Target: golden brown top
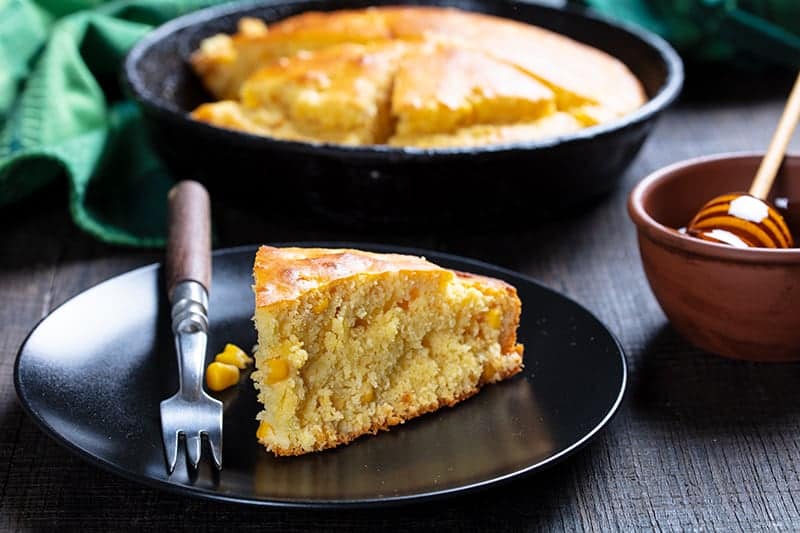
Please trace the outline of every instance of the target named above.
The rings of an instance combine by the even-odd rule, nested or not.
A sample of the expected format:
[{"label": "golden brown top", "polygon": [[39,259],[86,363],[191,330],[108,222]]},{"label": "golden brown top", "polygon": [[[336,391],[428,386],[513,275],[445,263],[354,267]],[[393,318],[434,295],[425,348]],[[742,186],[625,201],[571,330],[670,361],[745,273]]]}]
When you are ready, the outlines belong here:
[{"label": "golden brown top", "polygon": [[331,282],[351,277],[360,274],[376,274],[403,271],[447,271],[419,257],[397,254],[382,254],[350,249],[294,248],[278,248],[267,246],[261,246],[256,255],[253,271],[257,307],[264,307],[280,301],[291,300],[310,290],[322,287]]},{"label": "golden brown top", "polygon": [[270,109],[277,113],[276,129],[289,122],[297,131],[297,137],[287,134],[288,138],[307,138],[351,144],[376,144],[388,136],[389,123],[380,120],[381,105],[388,109],[388,95],[394,72],[405,49],[402,43],[382,42],[367,45],[357,44],[340,44],[314,52],[299,53],[294,56],[277,61],[255,72],[242,86],[240,94],[243,106],[248,109]]},{"label": "golden brown top", "polygon": [[447,8],[417,6],[378,8],[388,20],[393,36],[398,39],[435,39],[482,51],[527,73],[552,88],[564,105],[601,104],[621,113],[628,112],[644,104],[645,96],[640,83],[621,61],[597,49],[543,28],[504,18]]},{"label": "golden brown top", "polygon": [[421,257],[390,253],[376,253],[352,249],[335,249],[261,246],[257,252],[253,268],[254,286],[257,307],[266,307],[276,303],[295,299],[305,292],[323,287],[331,282],[365,274],[377,275],[392,272],[438,272],[449,278],[456,278],[469,286],[477,284],[497,290],[516,293],[516,289],[502,280],[483,276],[444,269]]},{"label": "golden brown top", "polygon": [[400,66],[395,77],[392,100],[392,112],[399,120],[396,131],[397,135],[436,133],[452,133],[462,128],[480,124],[508,124],[520,121],[535,120],[555,112],[554,94],[546,86],[514,67],[499,61],[479,51],[448,45],[434,45],[414,50]]},{"label": "golden brown top", "polygon": [[[279,137],[360,144],[433,145],[471,144],[469,139],[477,136],[476,144],[510,137],[481,130],[474,132],[469,128],[492,126],[503,128],[526,126],[515,133],[550,132],[554,124],[564,128],[552,134],[575,130],[575,123],[548,121],[549,127],[539,127],[539,122],[561,112],[575,117],[578,127],[590,126],[629,113],[643,104],[646,98],[640,82],[621,61],[601,51],[545,29],[511,20],[447,8],[407,6],[304,13],[267,26],[259,20],[243,19],[236,35],[218,35],[205,40],[191,58],[192,66],[217,99],[237,100],[235,112],[228,101],[219,111],[209,103],[194,117],[215,124]],[[343,109],[358,119],[344,135],[339,125],[325,123],[324,117],[341,114]],[[316,106],[309,121],[308,108],[309,102]]]},{"label": "golden brown top", "polygon": [[321,92],[319,97],[324,97],[329,93],[343,97],[351,95],[355,98],[374,98],[365,89],[364,84],[359,84],[359,80],[368,80],[380,76],[393,69],[404,50],[402,43],[387,42],[367,45],[346,43],[332,46],[316,52],[299,53],[290,58],[286,58],[269,64],[255,72],[243,85],[241,95],[246,105],[263,105],[268,102],[257,100],[265,95],[256,88],[261,83],[279,84],[291,84],[299,90],[309,90]]}]

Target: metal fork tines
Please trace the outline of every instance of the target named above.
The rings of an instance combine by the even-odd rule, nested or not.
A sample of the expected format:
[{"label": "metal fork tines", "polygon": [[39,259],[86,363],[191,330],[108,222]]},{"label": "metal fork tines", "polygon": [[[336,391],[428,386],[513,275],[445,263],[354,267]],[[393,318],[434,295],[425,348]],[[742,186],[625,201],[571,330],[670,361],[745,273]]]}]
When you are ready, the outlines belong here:
[{"label": "metal fork tines", "polygon": [[185,436],[187,458],[195,469],[200,461],[203,434],[207,437],[216,467],[221,470],[222,458],[222,440],[223,408],[222,403],[205,393],[202,386],[207,342],[208,320],[208,294],[202,284],[190,280],[177,283],[172,295],[172,327],[178,359],[179,389],[175,395],[161,402],[160,408],[163,438],[168,469],[170,475],[174,470],[177,460],[180,434]]}]

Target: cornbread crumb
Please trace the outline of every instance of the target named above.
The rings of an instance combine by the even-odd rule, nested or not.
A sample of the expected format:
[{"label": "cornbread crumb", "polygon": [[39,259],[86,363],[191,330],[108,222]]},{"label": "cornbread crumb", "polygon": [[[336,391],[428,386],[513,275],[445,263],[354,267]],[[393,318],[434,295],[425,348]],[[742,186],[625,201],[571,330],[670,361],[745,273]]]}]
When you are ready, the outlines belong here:
[{"label": "cornbread crumb", "polygon": [[256,371],[251,374],[264,410],[258,414],[258,441],[276,455],[297,455],[337,446],[446,405],[451,406],[477,392],[482,385],[510,377],[522,369],[522,346],[515,342],[521,304],[514,288],[498,280],[445,270],[417,257],[343,250],[260,247],[254,265],[256,303],[255,322],[258,333],[258,348],[255,354]]}]

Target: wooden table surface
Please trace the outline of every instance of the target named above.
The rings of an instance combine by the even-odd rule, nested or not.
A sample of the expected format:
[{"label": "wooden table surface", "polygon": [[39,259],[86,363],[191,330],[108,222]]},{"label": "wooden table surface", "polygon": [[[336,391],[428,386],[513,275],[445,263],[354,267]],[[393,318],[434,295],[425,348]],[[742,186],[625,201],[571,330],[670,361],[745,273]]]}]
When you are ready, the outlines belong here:
[{"label": "wooden table surface", "polygon": [[[576,299],[598,315],[621,338],[631,371],[628,393],[619,414],[593,444],[567,461],[543,473],[495,489],[435,503],[386,510],[305,512],[261,509],[189,499],[142,487],[84,463],[43,435],[19,407],[11,380],[16,352],[29,330],[55,306],[91,285],[116,274],[159,259],[159,252],[114,248],[94,241],[72,226],[65,207],[65,189],[58,186],[0,213],[0,528],[105,530],[124,527],[155,529],[196,528],[249,528],[273,531],[335,530],[340,531],[404,530],[419,527],[461,531],[506,530],[799,530],[800,518],[800,365],[761,365],[725,360],[693,349],[672,330],[653,297],[640,267],[633,227],[626,214],[626,195],[641,177],[666,164],[692,156],[725,151],[762,149],[767,145],[791,82],[789,76],[757,77],[722,79],[689,88],[692,93],[665,115],[618,190],[598,206],[568,220],[548,222],[507,232],[472,233],[380,234],[315,228],[309,223],[264,224],[253,220],[250,215],[222,208],[214,212],[221,246],[310,239],[382,241],[444,251],[475,257],[523,272]],[[794,137],[793,149],[800,150],[800,138]]]}]

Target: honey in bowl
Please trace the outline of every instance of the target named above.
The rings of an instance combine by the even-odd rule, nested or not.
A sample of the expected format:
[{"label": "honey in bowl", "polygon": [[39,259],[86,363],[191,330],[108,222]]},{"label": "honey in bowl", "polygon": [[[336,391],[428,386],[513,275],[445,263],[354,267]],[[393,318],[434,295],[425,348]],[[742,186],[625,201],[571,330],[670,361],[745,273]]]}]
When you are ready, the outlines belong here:
[{"label": "honey in bowl", "polygon": [[708,202],[690,222],[686,231],[688,235],[708,241],[725,244],[740,248],[794,248],[793,238],[783,217],[766,200],[782,164],[789,141],[800,118],[800,73],[797,78],[768,150],[747,193],[732,193],[719,196]]},{"label": "honey in bowl", "polygon": [[708,241],[725,244],[739,248],[790,248],[794,247],[793,237],[783,217],[775,208],[765,201],[746,193],[732,193],[717,197],[705,204],[689,224],[686,231],[688,235]]}]

